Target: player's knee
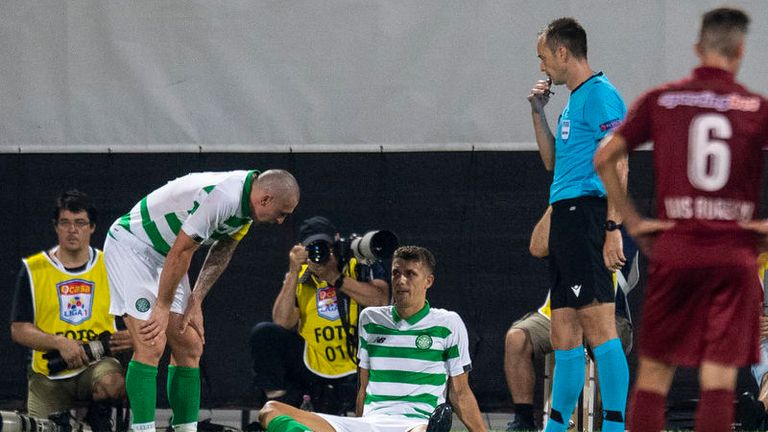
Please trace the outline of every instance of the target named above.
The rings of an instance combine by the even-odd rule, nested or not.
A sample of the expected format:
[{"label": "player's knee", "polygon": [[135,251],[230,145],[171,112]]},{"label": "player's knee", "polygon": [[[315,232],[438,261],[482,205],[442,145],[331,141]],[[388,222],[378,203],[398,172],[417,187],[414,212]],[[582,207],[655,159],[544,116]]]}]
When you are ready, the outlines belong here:
[{"label": "player's knee", "polygon": [[702,390],[725,390],[732,391],[736,388],[738,368],[728,365],[716,364],[705,360],[702,364],[699,370],[699,376],[700,386]]},{"label": "player's knee", "polygon": [[125,382],[121,373],[114,372],[103,376],[95,383],[93,390],[93,399],[97,401],[108,400],[115,400],[122,399],[125,394]]},{"label": "player's knee", "polygon": [[524,355],[530,351],[528,348],[529,343],[527,339],[525,331],[517,328],[512,328],[506,333],[505,340],[505,356],[513,356]]},{"label": "player's knee", "polygon": [[203,345],[201,340],[197,339],[193,339],[191,340],[187,340],[182,343],[176,344],[172,347],[172,352],[175,359],[179,365],[190,366],[194,366],[198,364],[203,352]]},{"label": "player's knee", "polygon": [[165,336],[158,336],[155,340],[154,344],[149,344],[145,342],[134,343],[134,360],[147,364],[153,365],[157,365],[164,352],[166,344],[166,340]]},{"label": "player's knee", "polygon": [[261,409],[259,412],[259,421],[263,428],[267,428],[271,420],[278,416],[286,414],[285,408],[289,406],[281,402],[273,401],[268,401]]}]

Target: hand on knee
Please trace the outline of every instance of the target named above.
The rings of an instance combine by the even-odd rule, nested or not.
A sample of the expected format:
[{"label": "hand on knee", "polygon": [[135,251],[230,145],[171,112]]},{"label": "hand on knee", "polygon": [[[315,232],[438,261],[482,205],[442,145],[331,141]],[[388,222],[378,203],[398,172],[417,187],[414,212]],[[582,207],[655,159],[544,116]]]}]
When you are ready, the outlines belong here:
[{"label": "hand on knee", "polygon": [[157,338],[154,345],[143,342],[134,345],[134,350],[133,359],[140,362],[148,365],[157,366],[165,350],[166,342],[166,338],[163,336]]}]

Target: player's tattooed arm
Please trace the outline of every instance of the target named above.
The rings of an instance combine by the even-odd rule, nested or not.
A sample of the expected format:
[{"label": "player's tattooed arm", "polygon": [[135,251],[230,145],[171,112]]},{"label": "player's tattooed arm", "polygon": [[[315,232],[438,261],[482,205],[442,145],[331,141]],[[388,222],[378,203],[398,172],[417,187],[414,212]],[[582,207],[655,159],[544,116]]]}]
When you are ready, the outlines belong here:
[{"label": "player's tattooed arm", "polygon": [[219,277],[227,267],[236,248],[239,241],[230,237],[223,237],[211,246],[188,302],[187,308],[182,319],[181,327],[179,330],[182,335],[188,327],[192,327],[199,335],[203,343],[205,343],[202,307],[203,300]]},{"label": "player's tattooed arm", "polygon": [[217,241],[211,246],[201,269],[193,290],[193,293],[201,303],[211,289],[213,285],[227,267],[236,248],[239,243],[239,241],[227,236],[225,236]]}]

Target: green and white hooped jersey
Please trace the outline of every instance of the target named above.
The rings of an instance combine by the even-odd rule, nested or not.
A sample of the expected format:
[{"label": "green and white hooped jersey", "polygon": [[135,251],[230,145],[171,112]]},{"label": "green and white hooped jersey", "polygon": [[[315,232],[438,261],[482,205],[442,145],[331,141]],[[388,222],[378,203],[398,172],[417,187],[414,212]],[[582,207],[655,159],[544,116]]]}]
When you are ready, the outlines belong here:
[{"label": "green and white hooped jersey", "polygon": [[258,176],[258,171],[230,171],[228,172],[214,172],[192,173],[169,182],[145,197],[116,222],[154,250],[165,256],[181,230],[201,244],[208,245],[225,236],[240,240],[247,232],[252,223],[249,198],[254,176]]},{"label": "green and white hooped jersey", "polygon": [[468,350],[468,338],[465,324],[456,312],[431,308],[428,302],[423,309],[408,319],[401,319],[393,306],[371,307],[364,309],[359,319],[360,347],[358,354],[360,367],[370,370],[366,392],[363,415],[392,415],[428,419],[438,404],[445,402],[448,377],[460,375],[471,370],[471,362]]}]

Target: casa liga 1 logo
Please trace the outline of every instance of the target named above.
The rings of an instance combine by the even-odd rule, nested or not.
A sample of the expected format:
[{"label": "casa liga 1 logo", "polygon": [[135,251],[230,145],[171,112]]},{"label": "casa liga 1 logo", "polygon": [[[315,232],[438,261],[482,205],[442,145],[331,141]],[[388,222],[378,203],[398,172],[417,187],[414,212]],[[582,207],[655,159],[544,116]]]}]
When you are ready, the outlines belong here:
[{"label": "casa liga 1 logo", "polygon": [[58,283],[56,286],[59,299],[60,309],[60,319],[65,322],[76,325],[86,321],[91,318],[94,290],[94,282],[78,279],[74,279]]},{"label": "casa liga 1 logo", "polygon": [[316,289],[316,300],[317,312],[320,317],[330,321],[334,321],[340,318],[338,307],[336,291],[335,287],[331,286],[326,286],[326,287]]}]

